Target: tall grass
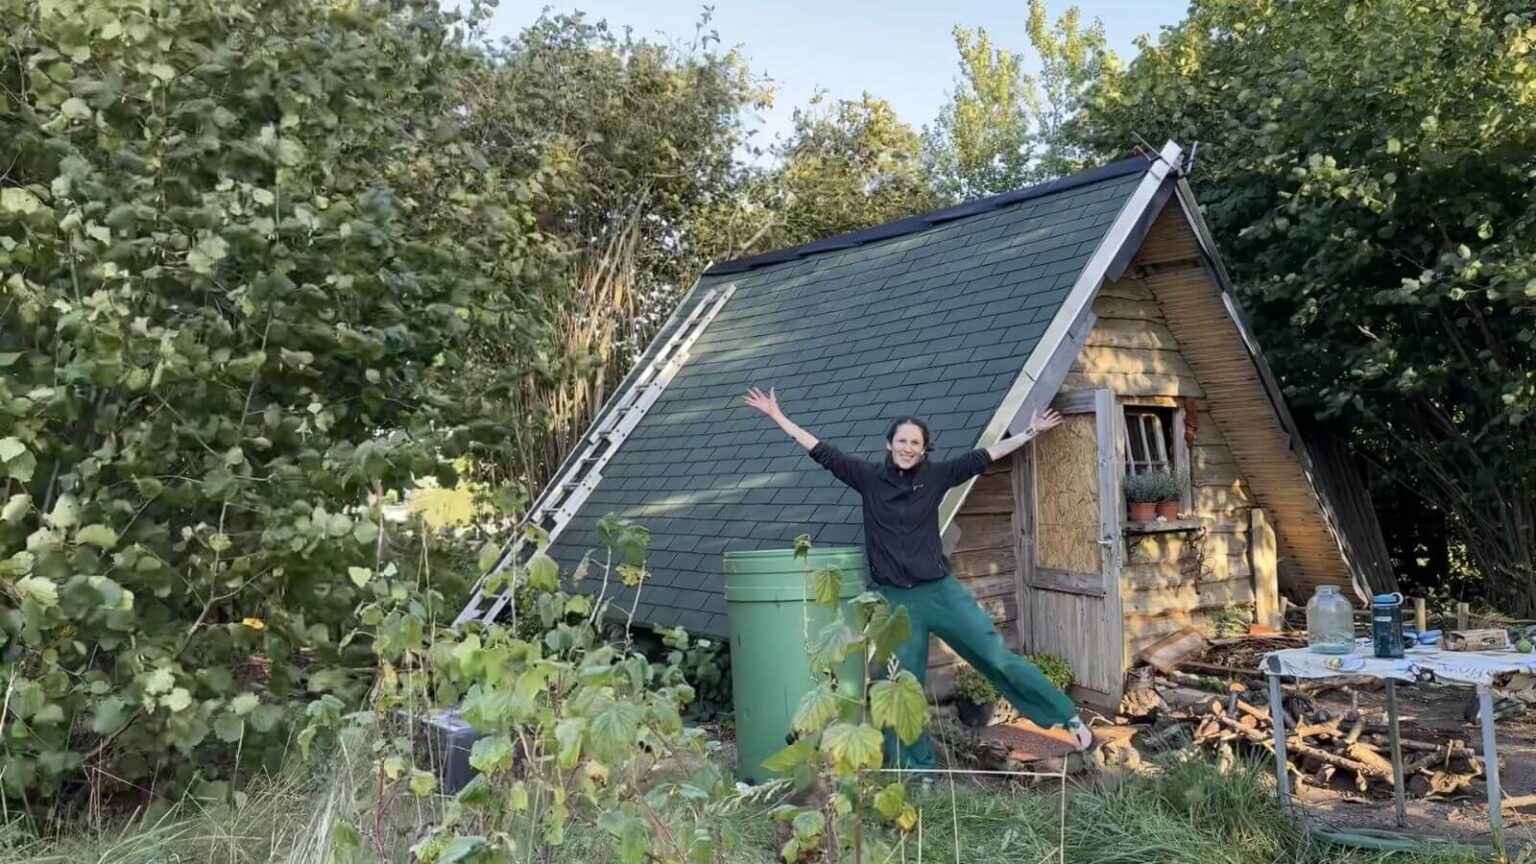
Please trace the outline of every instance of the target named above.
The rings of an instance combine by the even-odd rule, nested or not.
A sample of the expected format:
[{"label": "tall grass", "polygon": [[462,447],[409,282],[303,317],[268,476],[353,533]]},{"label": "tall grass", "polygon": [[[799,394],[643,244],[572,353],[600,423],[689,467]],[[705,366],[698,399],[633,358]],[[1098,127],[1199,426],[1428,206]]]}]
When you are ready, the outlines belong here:
[{"label": "tall grass", "polygon": [[[247,786],[243,805],[206,805],[185,799],[159,818],[135,821],[112,830],[63,838],[29,838],[18,824],[0,829],[0,860],[12,864],[165,864],[184,862],[226,862],[234,864],[326,864],[334,837],[349,824],[363,828],[365,854],[357,860],[378,860],[371,834],[378,823],[386,861],[410,862],[409,847],[442,813],[443,801],[400,800],[382,812],[374,808],[366,741],[353,739],[325,761],[326,774],[299,767]],[[1225,771],[1203,757],[1170,760],[1150,774],[1103,777],[1070,793],[1066,810],[1066,863],[1099,864],[1471,864],[1490,860],[1470,851],[1449,850],[1423,854],[1366,852],[1319,845],[1278,809],[1263,766],[1243,763]],[[889,857],[867,858],[870,864],[957,864],[1045,864],[1061,860],[1061,802],[1054,783],[1032,790],[1012,791],[965,782],[941,783],[913,794],[922,814],[922,835],[891,846]],[[770,801],[736,808],[729,817],[738,846],[727,859],[733,864],[769,864],[777,859]],[[572,831],[565,846],[538,860],[568,864],[609,864],[617,861],[613,841],[593,829]]]}]

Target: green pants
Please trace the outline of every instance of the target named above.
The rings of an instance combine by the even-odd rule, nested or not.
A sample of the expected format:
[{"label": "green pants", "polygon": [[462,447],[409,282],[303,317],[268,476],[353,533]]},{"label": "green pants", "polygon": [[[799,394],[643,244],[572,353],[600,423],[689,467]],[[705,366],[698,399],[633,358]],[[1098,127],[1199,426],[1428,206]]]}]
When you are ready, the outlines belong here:
[{"label": "green pants", "polygon": [[[911,671],[921,683],[925,682],[930,634],[937,636],[994,685],[1022,716],[1045,728],[1065,725],[1078,714],[1071,700],[1030,662],[1007,649],[993,622],[971,592],[952,575],[907,589],[876,586],[892,607],[906,607],[911,621],[911,636],[895,652],[900,668]],[[913,745],[905,745],[889,730],[885,737],[885,766],[922,769],[934,767],[934,756],[927,731]]]}]

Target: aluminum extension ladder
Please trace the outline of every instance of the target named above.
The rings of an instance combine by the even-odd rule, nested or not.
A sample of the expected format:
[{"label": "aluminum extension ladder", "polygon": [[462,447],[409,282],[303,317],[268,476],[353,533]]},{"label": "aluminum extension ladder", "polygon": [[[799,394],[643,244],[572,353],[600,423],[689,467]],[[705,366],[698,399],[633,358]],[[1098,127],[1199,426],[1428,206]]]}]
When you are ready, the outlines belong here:
[{"label": "aluminum extension ladder", "polygon": [[515,585],[509,584],[492,599],[486,592],[487,581],[510,567],[522,567],[534,551],[525,534],[529,524],[542,528],[551,543],[564,530],[601,480],[601,472],[658,399],[689,357],[689,350],[735,292],[734,283],[722,289],[711,289],[685,318],[610,411],[601,415],[586,435],[578,455],[568,460],[563,470],[534,503],[495,566],[478,580],[472,597],[454,621],[454,628],[477,618],[488,624],[496,620],[511,602]]}]

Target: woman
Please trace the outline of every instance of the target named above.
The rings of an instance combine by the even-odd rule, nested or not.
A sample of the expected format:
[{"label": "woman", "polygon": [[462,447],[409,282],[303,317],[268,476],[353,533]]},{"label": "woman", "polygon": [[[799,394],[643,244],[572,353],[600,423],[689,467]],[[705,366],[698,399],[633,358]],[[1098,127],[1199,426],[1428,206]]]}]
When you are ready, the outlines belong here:
[{"label": "woman", "polygon": [[[891,423],[886,433],[888,456],[882,465],[850,457],[817,438],[787,418],[779,406],[775,390],[750,389],[745,403],[766,415],[810,453],[811,458],[861,495],[868,566],[874,586],[893,607],[906,607],[911,621],[911,636],[895,653],[900,667],[912,672],[921,684],[925,678],[930,634],[936,635],[990,681],[1020,713],[1042,727],[1066,726],[1079,750],[1090,748],[1093,738],[1068,697],[1027,660],[1007,650],[992,621],[968,589],[955,578],[944,555],[938,525],[938,510],[947,490],[981,474],[990,465],[1061,422],[1054,410],[1035,417],[1026,431],[946,462],[926,459],[933,448],[927,425],[916,417],[901,417]],[[887,765],[921,769],[933,768],[933,752],[926,733],[913,745],[905,746],[887,731],[885,744]]]}]

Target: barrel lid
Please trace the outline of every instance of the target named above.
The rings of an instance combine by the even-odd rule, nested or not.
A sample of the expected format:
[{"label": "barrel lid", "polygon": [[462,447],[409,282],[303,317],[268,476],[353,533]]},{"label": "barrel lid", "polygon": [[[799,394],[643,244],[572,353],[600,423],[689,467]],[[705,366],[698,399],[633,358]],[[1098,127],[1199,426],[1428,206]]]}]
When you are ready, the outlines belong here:
[{"label": "barrel lid", "polygon": [[1372,601],[1374,604],[1385,605],[1397,605],[1401,604],[1403,599],[1401,593],[1386,593],[1374,595]]}]

